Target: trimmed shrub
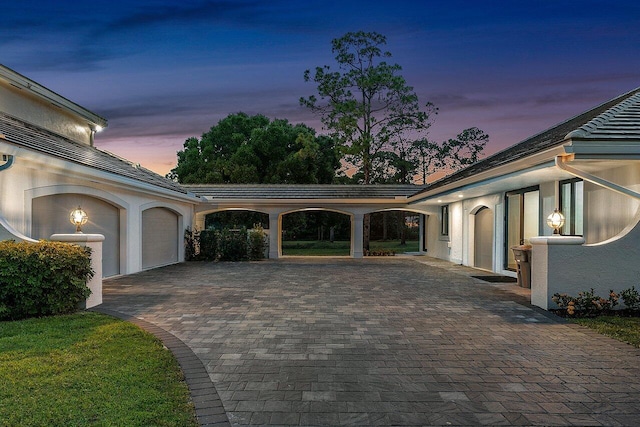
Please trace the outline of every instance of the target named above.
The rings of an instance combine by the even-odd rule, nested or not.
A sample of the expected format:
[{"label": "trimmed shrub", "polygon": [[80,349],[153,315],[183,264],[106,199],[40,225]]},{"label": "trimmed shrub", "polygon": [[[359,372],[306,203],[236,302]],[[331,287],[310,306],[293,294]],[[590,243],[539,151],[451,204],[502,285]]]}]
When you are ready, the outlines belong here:
[{"label": "trimmed shrub", "polygon": [[260,260],[265,258],[266,238],[266,234],[261,226],[257,225],[254,225],[254,228],[248,232],[248,252],[250,260]]},{"label": "trimmed shrub", "polygon": [[210,261],[216,260],[218,252],[218,248],[219,234],[216,230],[202,230],[199,234],[199,246],[200,250],[198,259]]},{"label": "trimmed shrub", "polygon": [[63,243],[43,241],[36,243],[5,241],[0,243],[0,320],[11,320],[67,313],[73,312],[91,294],[86,284],[93,275],[90,264],[90,248]]},{"label": "trimmed shrub", "polygon": [[235,230],[225,229],[220,233],[218,243],[219,259],[222,261],[240,261],[248,259],[248,251],[247,232],[246,228],[239,230]]}]

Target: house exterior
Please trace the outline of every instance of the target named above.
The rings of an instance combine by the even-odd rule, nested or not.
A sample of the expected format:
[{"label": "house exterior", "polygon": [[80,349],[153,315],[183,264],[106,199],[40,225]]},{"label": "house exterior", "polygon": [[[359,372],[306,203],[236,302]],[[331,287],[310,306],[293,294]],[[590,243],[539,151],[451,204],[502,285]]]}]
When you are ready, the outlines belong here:
[{"label": "house exterior", "polygon": [[178,185],[152,172],[93,146],[94,134],[108,125],[106,120],[8,68],[0,65],[0,238],[27,239],[48,239],[54,233],[72,233],[76,230],[69,220],[69,212],[79,206],[89,215],[89,221],[83,228],[84,233],[104,234],[103,253],[103,273],[105,277],[136,272],[148,268],[178,262],[184,259],[183,230],[192,225],[194,206],[199,199]]},{"label": "house exterior", "polygon": [[[566,292],[573,295],[593,287],[599,295],[607,296],[610,289],[621,290],[638,284],[640,276],[640,232],[638,227],[640,194],[640,89],[636,89],[555,126],[432,184],[409,198],[407,205],[428,214],[426,248],[431,256],[507,275],[515,275],[516,263],[511,247],[519,245],[532,245],[532,303],[546,309],[554,306],[551,298],[555,292]],[[551,236],[553,230],[546,225],[546,218],[557,208],[565,214],[566,220],[561,236]]]},{"label": "house exterior", "polygon": [[[70,211],[80,205],[88,214],[89,222],[82,231],[104,235],[102,271],[105,278],[184,261],[183,233],[190,228],[203,228],[205,214],[230,209],[251,209],[269,214],[270,258],[281,257],[280,241],[282,216],[300,210],[331,210],[351,216],[352,257],[362,257],[363,215],[376,211],[403,210],[421,213],[420,248],[430,256],[504,275],[515,276],[517,267],[512,246],[532,244],[531,303],[544,308],[554,307],[551,298],[556,291],[574,294],[592,287],[602,295],[636,285],[640,274],[640,136],[640,89],[626,93],[427,186],[181,186],[135,164],[93,146],[94,133],[108,125],[106,120],[6,67],[0,65],[0,239],[47,239],[53,234],[75,231],[68,218]],[[567,217],[561,235],[554,235],[544,221],[557,207]]]}]

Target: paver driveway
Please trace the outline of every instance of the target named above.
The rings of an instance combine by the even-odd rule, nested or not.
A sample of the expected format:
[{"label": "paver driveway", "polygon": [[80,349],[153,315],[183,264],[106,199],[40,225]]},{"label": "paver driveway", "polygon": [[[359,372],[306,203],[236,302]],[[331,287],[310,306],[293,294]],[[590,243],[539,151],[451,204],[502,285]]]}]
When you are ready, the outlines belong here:
[{"label": "paver driveway", "polygon": [[516,302],[518,297],[496,286],[468,277],[468,269],[423,257],[423,264],[410,259],[385,258],[377,259],[297,259],[242,263],[187,263],[104,281],[104,307],[138,317],[161,327],[185,342],[205,364],[233,425],[250,425],[638,425],[640,421],[640,351],[577,326],[559,322],[536,310]]}]

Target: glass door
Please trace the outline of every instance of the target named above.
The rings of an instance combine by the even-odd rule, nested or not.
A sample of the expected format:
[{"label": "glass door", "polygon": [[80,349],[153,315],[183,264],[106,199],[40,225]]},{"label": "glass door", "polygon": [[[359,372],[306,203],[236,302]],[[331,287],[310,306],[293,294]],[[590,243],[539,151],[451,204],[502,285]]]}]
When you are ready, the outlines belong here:
[{"label": "glass door", "polygon": [[505,269],[516,270],[516,264],[513,252],[510,247],[529,244],[529,238],[539,235],[539,225],[540,221],[539,210],[539,190],[537,186],[506,193],[506,205],[505,226],[506,230],[505,261]]}]

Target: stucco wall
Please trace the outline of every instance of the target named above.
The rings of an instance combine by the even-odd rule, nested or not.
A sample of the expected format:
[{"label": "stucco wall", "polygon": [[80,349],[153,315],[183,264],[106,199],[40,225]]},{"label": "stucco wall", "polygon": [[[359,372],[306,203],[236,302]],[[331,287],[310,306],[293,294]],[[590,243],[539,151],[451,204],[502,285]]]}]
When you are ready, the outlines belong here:
[{"label": "stucco wall", "polygon": [[607,297],[610,289],[618,292],[637,285],[640,274],[640,240],[640,216],[636,216],[633,223],[619,237],[599,244],[591,245],[562,244],[562,236],[555,240],[553,235],[534,242],[532,260],[532,303],[545,309],[557,307],[551,299],[554,293],[566,293],[575,297],[579,292],[593,288],[599,296]]},{"label": "stucco wall", "polygon": [[[619,233],[631,222],[638,212],[640,205],[640,201],[585,181],[584,188],[584,198],[585,210],[584,227],[585,239],[588,244],[600,242],[615,236]],[[605,179],[636,191],[640,191],[640,165],[628,165],[621,167],[607,170],[593,174]]]},{"label": "stucco wall", "polygon": [[60,108],[55,107],[50,104],[43,101],[24,90],[20,89],[0,80],[0,110],[29,123],[34,124],[78,142],[86,144],[90,144],[91,132],[87,123],[71,115],[66,113]]},{"label": "stucco wall", "polygon": [[[13,167],[0,172],[0,216],[4,218],[10,226],[28,237],[32,237],[32,205],[35,198],[56,194],[84,194],[94,198],[101,199],[118,208],[120,212],[120,274],[127,274],[142,271],[142,211],[154,207],[165,207],[181,215],[180,230],[192,223],[193,205],[186,201],[175,200],[153,192],[143,192],[130,185],[111,183],[105,173],[84,168],[71,164],[62,165],[52,159],[48,164],[26,158],[24,152],[16,152],[15,148],[0,143],[0,152],[13,148],[16,159]],[[184,246],[179,244],[179,260],[184,260]],[[65,229],[58,232],[67,233],[70,229]],[[83,173],[92,173],[92,175],[83,175]],[[75,207],[70,205],[69,211]]]}]

